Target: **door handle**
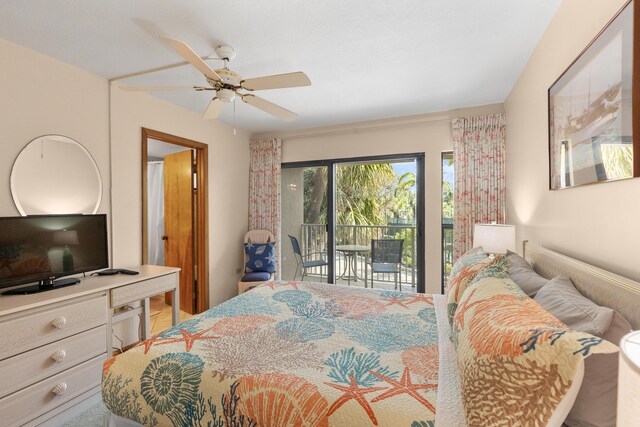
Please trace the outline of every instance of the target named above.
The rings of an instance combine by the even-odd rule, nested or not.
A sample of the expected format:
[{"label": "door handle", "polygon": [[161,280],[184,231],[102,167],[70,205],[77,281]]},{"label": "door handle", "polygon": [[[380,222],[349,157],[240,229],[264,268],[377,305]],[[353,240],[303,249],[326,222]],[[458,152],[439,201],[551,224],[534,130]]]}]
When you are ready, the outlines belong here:
[{"label": "door handle", "polygon": [[167,235],[163,235],[162,237],[161,235],[161,239],[165,241],[168,241],[169,237]]}]

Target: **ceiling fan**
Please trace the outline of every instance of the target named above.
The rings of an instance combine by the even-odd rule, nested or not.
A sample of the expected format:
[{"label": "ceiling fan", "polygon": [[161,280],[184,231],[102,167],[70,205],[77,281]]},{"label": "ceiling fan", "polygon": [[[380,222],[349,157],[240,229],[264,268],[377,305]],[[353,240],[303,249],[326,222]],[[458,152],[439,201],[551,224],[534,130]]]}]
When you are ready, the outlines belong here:
[{"label": "ceiling fan", "polygon": [[291,121],[296,118],[297,114],[251,93],[246,93],[252,91],[307,86],[311,85],[309,78],[302,72],[296,72],[246,79],[228,69],[228,63],[236,56],[236,52],[231,46],[218,46],[215,51],[219,59],[224,60],[224,68],[214,70],[184,42],[165,36],[159,36],[167,45],[203,74],[209,86],[166,86],[140,87],[120,86],[121,89],[129,91],[169,91],[180,90],[215,91],[216,95],[210,102],[202,117],[206,119],[216,119],[225,105],[234,101],[237,95],[244,102],[285,121]]}]

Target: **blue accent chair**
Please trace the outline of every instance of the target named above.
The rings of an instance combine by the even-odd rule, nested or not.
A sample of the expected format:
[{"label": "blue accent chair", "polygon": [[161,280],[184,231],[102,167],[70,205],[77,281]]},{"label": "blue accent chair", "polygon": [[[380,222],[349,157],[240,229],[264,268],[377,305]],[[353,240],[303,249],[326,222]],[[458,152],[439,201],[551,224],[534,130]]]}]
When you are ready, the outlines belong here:
[{"label": "blue accent chair", "polygon": [[[300,246],[296,237],[289,235],[292,247],[297,264],[293,279],[295,282],[299,269],[301,272],[301,281],[304,281],[308,268],[321,267],[328,266],[328,261],[321,256],[326,254],[323,252],[314,252],[303,256],[301,252]],[[316,255],[320,255],[320,259],[308,259]]]},{"label": "blue accent chair", "polygon": [[[245,273],[238,283],[238,294],[243,293],[259,285],[273,280],[275,274],[266,272],[251,272],[249,273]],[[275,238],[271,232],[267,230],[250,230],[245,234],[244,243],[262,243],[275,242]],[[246,251],[242,250],[245,255],[243,266],[243,270],[247,262],[246,255]]]}]

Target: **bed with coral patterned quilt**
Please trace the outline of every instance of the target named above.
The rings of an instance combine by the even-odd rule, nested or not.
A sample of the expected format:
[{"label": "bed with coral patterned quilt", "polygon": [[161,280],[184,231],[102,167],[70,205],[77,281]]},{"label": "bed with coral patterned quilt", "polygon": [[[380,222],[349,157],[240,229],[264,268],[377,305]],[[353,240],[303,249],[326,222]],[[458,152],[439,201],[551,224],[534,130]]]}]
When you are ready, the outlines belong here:
[{"label": "bed with coral patterned quilt", "polygon": [[291,282],[271,282],[232,299],[172,328],[105,363],[103,375],[103,400],[113,414],[145,425],[220,426],[354,426],[364,425],[424,427],[435,425],[438,396],[439,344],[438,324],[447,323],[445,303],[437,319],[434,296],[391,291],[351,288],[337,285]]}]

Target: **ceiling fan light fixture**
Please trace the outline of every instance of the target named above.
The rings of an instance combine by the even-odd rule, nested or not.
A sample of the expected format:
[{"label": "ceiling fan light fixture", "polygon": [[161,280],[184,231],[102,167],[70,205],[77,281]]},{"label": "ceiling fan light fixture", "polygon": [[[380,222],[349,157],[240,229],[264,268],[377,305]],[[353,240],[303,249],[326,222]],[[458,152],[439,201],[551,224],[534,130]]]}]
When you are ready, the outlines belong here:
[{"label": "ceiling fan light fixture", "polygon": [[235,92],[229,89],[221,89],[216,92],[216,94],[217,98],[221,100],[222,102],[226,103],[230,103],[234,101],[236,95]]},{"label": "ceiling fan light fixture", "polygon": [[[169,47],[201,73],[207,82],[209,86],[177,87],[125,87],[124,90],[137,90],[150,91],[191,89],[197,91],[216,91],[216,95],[209,103],[202,117],[206,119],[215,119],[223,108],[225,104],[234,103],[234,121],[235,119],[235,99],[237,95],[246,103],[267,113],[286,121],[295,120],[297,114],[267,100],[238,90],[253,91],[309,86],[312,81],[301,71],[296,72],[245,79],[228,68],[228,62],[236,56],[236,52],[233,47],[224,45],[216,47],[216,53],[224,63],[223,69],[213,70],[204,60],[211,57],[201,57],[188,45],[184,42],[162,35],[161,38]],[[167,67],[162,67],[154,70],[174,68],[175,64]]]},{"label": "ceiling fan light fixture", "polygon": [[233,47],[225,45],[221,45],[216,47],[215,50],[216,53],[219,58],[224,60],[231,61],[236,57],[237,53]]}]

